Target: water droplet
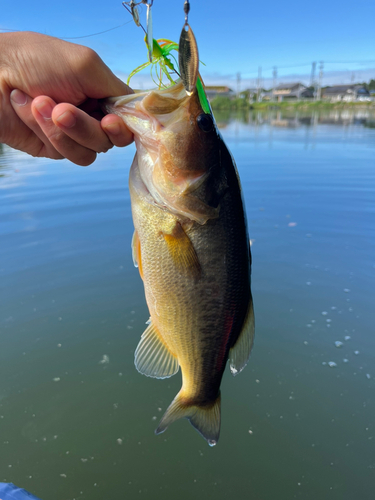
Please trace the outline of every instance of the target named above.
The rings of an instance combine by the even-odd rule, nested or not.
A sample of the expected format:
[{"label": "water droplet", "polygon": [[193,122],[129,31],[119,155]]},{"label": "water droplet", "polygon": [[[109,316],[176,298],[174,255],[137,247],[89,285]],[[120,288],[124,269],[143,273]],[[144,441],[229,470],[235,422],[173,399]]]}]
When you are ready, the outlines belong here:
[{"label": "water droplet", "polygon": [[359,353],[359,351],[357,350],[353,352],[355,353],[353,354],[358,355]]},{"label": "water droplet", "polygon": [[343,346],[343,343],[340,341],[335,341],[334,343],[337,348],[339,348]]},{"label": "water droplet", "polygon": [[371,375],[367,373],[366,375],[367,379],[371,379]]},{"label": "water droplet", "polygon": [[327,363],[329,364],[328,365],[331,367],[336,367],[337,365],[335,362],[331,361]]},{"label": "water droplet", "polygon": [[351,292],[350,291],[350,289],[346,288],[344,288],[344,292],[347,293]]},{"label": "water droplet", "polygon": [[352,338],[349,336],[345,336],[344,338],[345,340],[349,340]]},{"label": "water droplet", "polygon": [[329,313],[327,311],[323,311],[321,314],[325,316],[326,315]]},{"label": "water droplet", "polygon": [[217,442],[216,440],[208,440],[208,442],[209,446],[213,447],[214,446],[218,443]]},{"label": "water droplet", "polygon": [[343,361],[344,363],[348,363],[350,361],[346,358],[344,358]]}]

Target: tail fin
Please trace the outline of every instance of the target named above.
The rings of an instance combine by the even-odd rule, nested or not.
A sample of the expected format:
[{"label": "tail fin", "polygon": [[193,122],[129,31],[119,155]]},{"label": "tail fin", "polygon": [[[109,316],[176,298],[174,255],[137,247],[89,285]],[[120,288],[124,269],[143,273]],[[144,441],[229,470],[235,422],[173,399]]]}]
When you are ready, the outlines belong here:
[{"label": "tail fin", "polygon": [[204,406],[190,405],[185,403],[179,392],[168,408],[161,420],[158,427],[155,431],[156,435],[165,431],[171,423],[181,418],[188,418],[193,427],[205,438],[210,446],[216,445],[218,441],[220,432],[221,415],[220,408],[221,398],[220,393],[215,401],[210,405]]}]

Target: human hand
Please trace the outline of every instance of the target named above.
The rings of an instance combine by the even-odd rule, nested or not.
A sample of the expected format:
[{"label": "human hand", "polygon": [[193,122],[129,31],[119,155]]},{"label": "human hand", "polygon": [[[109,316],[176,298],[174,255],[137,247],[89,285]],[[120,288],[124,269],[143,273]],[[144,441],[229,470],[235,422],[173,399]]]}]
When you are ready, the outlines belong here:
[{"label": "human hand", "polygon": [[66,158],[79,165],[85,166],[90,164],[95,160],[97,153],[106,151],[113,146],[127,146],[134,138],[120,117],[111,114],[104,116],[99,103],[99,99],[132,93],[131,89],[113,74],[96,53],[88,48],[36,33],[26,32],[0,34],[0,141],[34,156],[57,159]]}]

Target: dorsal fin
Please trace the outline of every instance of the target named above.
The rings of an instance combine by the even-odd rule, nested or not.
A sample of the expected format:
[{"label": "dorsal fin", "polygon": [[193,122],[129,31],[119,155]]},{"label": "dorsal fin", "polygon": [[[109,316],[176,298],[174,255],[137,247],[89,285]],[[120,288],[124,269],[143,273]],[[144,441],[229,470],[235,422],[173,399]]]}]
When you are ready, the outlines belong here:
[{"label": "dorsal fin", "polygon": [[135,352],[135,366],[139,372],[147,376],[155,378],[167,378],[176,374],[179,368],[179,364],[177,359],[170,351],[151,321],[143,334]]}]

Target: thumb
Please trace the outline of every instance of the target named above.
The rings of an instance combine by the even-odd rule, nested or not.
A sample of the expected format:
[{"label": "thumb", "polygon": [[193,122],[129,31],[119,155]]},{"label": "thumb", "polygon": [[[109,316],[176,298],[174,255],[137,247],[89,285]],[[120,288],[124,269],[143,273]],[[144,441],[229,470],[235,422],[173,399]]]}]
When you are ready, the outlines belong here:
[{"label": "thumb", "polygon": [[89,98],[99,99],[124,95],[134,93],[133,90],[114,74],[110,69],[94,51],[90,51],[86,56],[84,63],[84,67],[80,70],[78,76],[83,93]]}]

